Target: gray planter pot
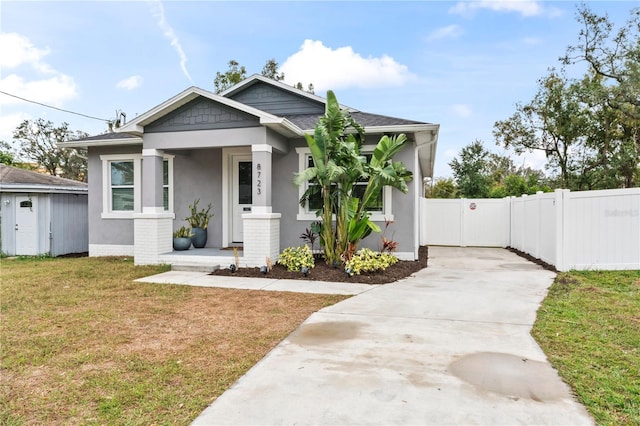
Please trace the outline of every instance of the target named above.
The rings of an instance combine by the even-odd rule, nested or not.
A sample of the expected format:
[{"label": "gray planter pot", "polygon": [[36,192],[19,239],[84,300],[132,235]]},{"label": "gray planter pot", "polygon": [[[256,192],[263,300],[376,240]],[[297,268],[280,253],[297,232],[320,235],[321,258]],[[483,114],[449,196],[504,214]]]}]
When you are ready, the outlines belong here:
[{"label": "gray planter pot", "polygon": [[191,238],[194,248],[203,248],[206,246],[207,240],[207,231],[206,229],[198,228],[192,228],[192,231],[193,235]]},{"label": "gray planter pot", "polygon": [[188,250],[190,247],[192,243],[191,238],[184,237],[182,238],[173,238],[173,247],[175,251],[179,251]]}]

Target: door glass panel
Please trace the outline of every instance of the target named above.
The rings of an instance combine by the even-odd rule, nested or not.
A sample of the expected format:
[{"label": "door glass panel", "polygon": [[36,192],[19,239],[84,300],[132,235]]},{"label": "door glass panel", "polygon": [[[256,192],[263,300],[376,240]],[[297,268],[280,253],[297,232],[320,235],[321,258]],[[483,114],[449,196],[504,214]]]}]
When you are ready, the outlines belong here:
[{"label": "door glass panel", "polygon": [[248,162],[238,162],[238,204],[252,204],[252,162]]}]

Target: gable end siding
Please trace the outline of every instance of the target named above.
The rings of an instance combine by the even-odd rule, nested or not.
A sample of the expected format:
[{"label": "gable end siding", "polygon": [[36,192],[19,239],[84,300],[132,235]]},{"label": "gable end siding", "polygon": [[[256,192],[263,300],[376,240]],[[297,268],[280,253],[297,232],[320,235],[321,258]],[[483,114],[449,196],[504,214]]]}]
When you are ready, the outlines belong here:
[{"label": "gable end siding", "polygon": [[270,85],[263,83],[256,83],[232,96],[231,99],[253,107],[274,115],[279,116],[294,114],[320,114],[324,113],[324,104],[310,100]]},{"label": "gable end siding", "polygon": [[219,104],[203,97],[199,97],[174,111],[150,124],[145,127],[145,133],[173,132],[178,131],[204,130],[246,127],[256,127],[260,125],[258,118],[246,113]]}]

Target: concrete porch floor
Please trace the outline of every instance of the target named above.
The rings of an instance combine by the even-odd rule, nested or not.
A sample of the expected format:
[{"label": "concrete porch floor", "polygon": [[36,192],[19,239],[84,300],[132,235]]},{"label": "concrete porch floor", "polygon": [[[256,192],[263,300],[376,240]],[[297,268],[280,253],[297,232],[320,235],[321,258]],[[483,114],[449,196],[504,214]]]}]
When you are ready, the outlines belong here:
[{"label": "concrete porch floor", "polygon": [[[173,270],[184,270],[211,271],[221,268],[228,268],[230,264],[235,263],[234,252],[231,248],[213,248],[208,247],[199,249],[193,248],[182,251],[173,251],[159,255],[159,262],[171,265]],[[240,247],[239,254],[239,260],[240,266],[243,266],[243,251]]]}]

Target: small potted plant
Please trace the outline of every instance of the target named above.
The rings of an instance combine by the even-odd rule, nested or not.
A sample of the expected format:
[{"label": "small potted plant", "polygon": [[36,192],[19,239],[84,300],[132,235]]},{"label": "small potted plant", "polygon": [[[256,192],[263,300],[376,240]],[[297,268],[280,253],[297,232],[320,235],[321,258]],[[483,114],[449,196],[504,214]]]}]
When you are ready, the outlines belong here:
[{"label": "small potted plant", "polygon": [[193,233],[192,240],[194,248],[202,248],[206,246],[207,238],[207,229],[210,218],[214,216],[214,214],[210,212],[212,207],[210,202],[205,210],[204,208],[198,210],[198,204],[200,200],[196,199],[193,203],[189,205],[190,215],[184,219],[190,224]]},{"label": "small potted plant", "polygon": [[175,231],[174,230],[173,237],[173,246],[174,250],[178,251],[187,250],[189,249],[192,243],[191,239],[193,235],[190,228],[186,228],[183,226]]}]

